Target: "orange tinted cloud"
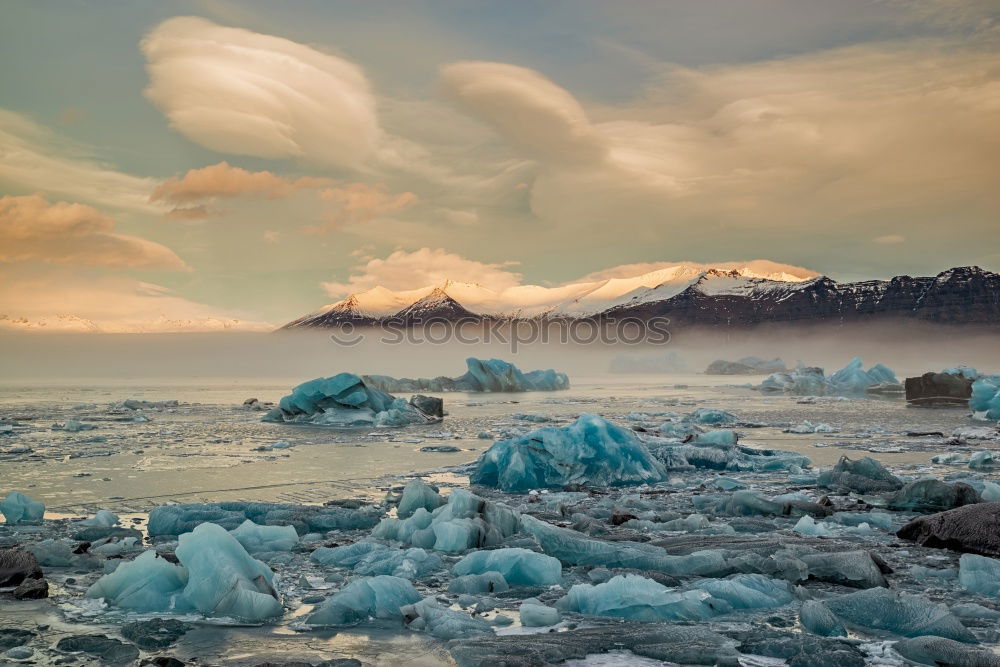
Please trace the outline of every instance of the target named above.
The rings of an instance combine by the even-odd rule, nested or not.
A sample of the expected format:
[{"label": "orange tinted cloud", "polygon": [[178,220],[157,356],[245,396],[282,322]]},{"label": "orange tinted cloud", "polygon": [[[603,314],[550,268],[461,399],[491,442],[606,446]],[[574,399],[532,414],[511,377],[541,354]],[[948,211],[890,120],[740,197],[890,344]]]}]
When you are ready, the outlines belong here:
[{"label": "orange tinted cloud", "polygon": [[114,233],[114,220],[89,206],[77,203],[60,202],[50,205],[41,195],[7,196],[0,198],[0,262],[39,261],[49,263],[112,268],[152,268],[182,270],[187,268],[184,262],[171,250],[165,246],[139,237]]},{"label": "orange tinted cloud", "polygon": [[305,188],[318,188],[332,185],[336,182],[327,178],[302,177],[291,180],[267,171],[251,172],[238,167],[233,167],[224,161],[217,164],[190,170],[181,178],[174,177],[157,186],[150,197],[150,201],[177,204],[190,204],[216,198],[230,198],[242,196],[261,197],[271,199],[284,199]]}]

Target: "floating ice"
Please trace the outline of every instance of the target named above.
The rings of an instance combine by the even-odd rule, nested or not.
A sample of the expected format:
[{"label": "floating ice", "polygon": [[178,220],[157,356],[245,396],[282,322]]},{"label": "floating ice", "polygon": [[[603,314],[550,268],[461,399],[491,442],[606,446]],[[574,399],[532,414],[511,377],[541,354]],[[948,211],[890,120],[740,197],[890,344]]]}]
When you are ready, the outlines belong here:
[{"label": "floating ice", "polygon": [[522,626],[527,627],[545,627],[554,625],[558,623],[563,619],[558,609],[544,605],[534,598],[530,598],[521,602],[519,609],[519,614]]},{"label": "floating ice", "polygon": [[903,487],[903,482],[893,475],[880,463],[872,458],[866,457],[855,461],[844,455],[832,469],[823,471],[819,476],[817,484],[824,487],[842,487],[859,493],[866,494],[898,490]]},{"label": "floating ice", "polygon": [[479,574],[472,574],[455,577],[449,583],[448,592],[462,594],[479,594],[509,591],[509,586],[502,574],[490,571]]},{"label": "floating ice", "polygon": [[689,470],[694,468],[703,469],[738,471],[771,471],[807,467],[812,464],[809,458],[800,454],[783,450],[763,449],[738,445],[735,432],[728,430],[719,430],[695,436],[690,442],[683,444],[650,440],[646,444],[651,454],[662,462],[667,470]]},{"label": "floating ice", "polygon": [[431,598],[426,598],[402,608],[401,612],[409,629],[423,631],[437,638],[447,640],[471,637],[478,635],[492,635],[493,631],[491,626],[483,620],[473,618],[464,613],[443,607]]},{"label": "floating ice", "polygon": [[784,433],[805,434],[834,433],[840,430],[826,423],[820,423],[814,424],[808,421],[805,421],[795,426],[784,429]]},{"label": "floating ice", "polygon": [[805,515],[799,519],[793,528],[793,531],[803,536],[816,537],[828,537],[833,534],[831,530],[824,525],[815,521],[811,516]]},{"label": "floating ice", "polygon": [[822,603],[833,613],[848,624],[866,630],[884,631],[907,637],[933,635],[970,643],[977,642],[975,637],[945,605],[933,602],[920,596],[890,591],[884,588],[871,588],[828,600]]},{"label": "floating ice", "polygon": [[406,401],[370,387],[359,376],[349,373],[341,373],[332,377],[311,380],[295,387],[291,393],[280,400],[278,406],[266,413],[262,420],[269,422],[307,423],[316,425],[338,427],[359,427],[368,426],[385,427],[432,423],[439,419],[427,415]]},{"label": "floating ice", "polygon": [[191,605],[206,615],[222,615],[257,621],[281,615],[283,610],[272,585],[273,573],[265,564],[251,557],[237,540],[224,529],[214,524],[206,523],[179,537],[176,555],[189,574],[183,595]]},{"label": "floating ice", "polygon": [[823,636],[846,636],[846,631],[841,622],[825,604],[812,600],[806,600],[800,608],[800,622],[805,629],[815,634]]},{"label": "floating ice", "polygon": [[1000,466],[1000,459],[996,458],[993,451],[983,451],[974,452],[969,459],[968,468],[975,470],[989,470]]},{"label": "floating ice", "polygon": [[712,375],[748,375],[781,372],[786,371],[786,363],[779,358],[767,360],[754,356],[748,356],[735,361],[715,360],[705,369],[705,374]]},{"label": "floating ice", "polygon": [[41,523],[46,507],[40,502],[33,500],[22,493],[13,490],[0,504],[0,511],[4,516],[6,522],[11,525],[22,524]]},{"label": "floating ice", "polygon": [[118,516],[108,510],[104,510],[102,509],[97,512],[94,517],[77,522],[77,525],[84,526],[109,527],[116,526],[119,520]]},{"label": "floating ice", "polygon": [[454,378],[445,377],[412,379],[406,378],[399,379],[386,376],[364,376],[364,381],[370,386],[384,392],[426,391],[435,392],[454,391],[477,392],[511,392],[564,390],[569,388],[569,380],[566,374],[557,372],[551,369],[523,372],[511,363],[497,359],[484,360],[473,358],[466,359],[467,371],[464,375]]},{"label": "floating ice", "polygon": [[453,566],[452,573],[457,576],[498,572],[502,575],[507,584],[515,586],[529,586],[558,584],[561,578],[561,563],[555,558],[520,548],[501,548],[503,549],[475,551],[469,554]]},{"label": "floating ice", "polygon": [[726,613],[732,609],[728,603],[714,600],[710,594],[703,590],[675,591],[664,586],[651,579],[637,575],[620,575],[600,585],[578,584],[573,586],[566,595],[557,602],[557,609],[567,612],[575,612],[587,615],[612,617],[643,622],[668,621],[691,621],[706,620],[720,613]]},{"label": "floating ice", "polygon": [[828,376],[824,376],[823,369],[816,367],[805,367],[801,363],[791,371],[774,373],[766,378],[757,389],[764,391],[777,391],[797,395],[848,395],[863,394],[870,389],[880,385],[884,388],[902,389],[893,371],[882,364],[877,364],[867,371],[863,370],[863,361],[855,356],[845,367]]},{"label": "floating ice", "polygon": [[1000,667],[1000,656],[986,648],[972,647],[946,638],[930,636],[924,636],[902,640],[896,643],[892,648],[909,661],[919,664],[934,666],[950,665],[968,667]]},{"label": "floating ice", "polygon": [[972,384],[972,394],[969,404],[971,410],[975,413],[984,413],[985,419],[1000,420],[1000,375],[981,376]]},{"label": "floating ice", "polygon": [[401,607],[420,601],[420,596],[407,579],[391,576],[375,576],[355,580],[331,597],[316,611],[306,618],[307,625],[338,627],[354,625],[364,622],[373,617],[380,619],[399,618],[403,615]]},{"label": "floating ice", "polygon": [[390,575],[413,580],[425,577],[441,569],[443,565],[440,557],[421,548],[399,549],[375,542],[361,541],[353,544],[331,548],[323,547],[315,550],[310,557],[313,561],[326,565],[351,568],[355,573],[363,575]]},{"label": "floating ice", "polygon": [[428,511],[432,511],[446,502],[438,493],[437,489],[425,483],[421,480],[416,479],[407,483],[404,488],[400,502],[397,508],[397,516],[402,519],[410,517],[417,509],[422,508]]},{"label": "floating ice", "polygon": [[143,553],[132,561],[121,563],[115,571],[100,578],[86,592],[87,598],[102,598],[109,604],[119,608],[141,613],[168,611],[183,611],[191,609],[191,604],[181,595],[188,580],[187,569],[174,564],[158,556],[153,550]]},{"label": "floating ice", "polygon": [[793,598],[790,585],[785,581],[777,580],[761,574],[738,574],[722,579],[707,579],[699,582],[693,587],[710,593],[716,600],[724,600],[734,609],[742,610],[780,607],[791,602]]},{"label": "floating ice", "polygon": [[735,414],[719,409],[699,408],[684,417],[682,421],[703,424],[714,425],[735,423],[738,419]]},{"label": "floating ice", "polygon": [[647,449],[631,430],[623,428],[595,415],[583,414],[573,423],[564,427],[544,427],[519,438],[497,442],[482,455],[470,480],[474,484],[497,487],[509,492],[522,492],[538,488],[560,487],[575,484],[598,486],[641,484],[662,481],[666,476],[664,467]]},{"label": "floating ice", "polygon": [[256,524],[248,519],[231,533],[249,553],[284,551],[290,551],[299,541],[298,534],[293,526],[263,526]]},{"label": "floating ice", "polygon": [[1000,598],[1000,560],[973,554],[964,554],[959,560],[959,581],[964,589],[983,595]]},{"label": "floating ice", "polygon": [[248,519],[260,525],[291,525],[299,533],[362,529],[371,528],[377,524],[382,512],[375,508],[365,507],[354,509],[332,506],[291,505],[257,502],[221,502],[223,503],[166,505],[155,507],[149,514],[148,531],[151,536],[174,536],[191,531],[200,524],[207,522],[217,524],[228,530],[234,530]]},{"label": "floating ice", "polygon": [[899,511],[937,512],[980,502],[979,493],[970,485],[960,482],[949,484],[936,479],[922,479],[906,484],[902,489],[891,496],[888,501],[888,508]]}]

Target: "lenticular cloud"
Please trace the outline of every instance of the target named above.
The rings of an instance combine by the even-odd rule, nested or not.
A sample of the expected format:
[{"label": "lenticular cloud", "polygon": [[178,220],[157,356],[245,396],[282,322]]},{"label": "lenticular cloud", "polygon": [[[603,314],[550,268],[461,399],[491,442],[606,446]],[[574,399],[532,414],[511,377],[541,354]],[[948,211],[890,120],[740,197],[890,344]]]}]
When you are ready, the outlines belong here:
[{"label": "lenticular cloud", "polygon": [[270,158],[298,158],[329,165],[358,169],[374,151],[380,132],[375,111],[375,101],[363,71],[353,63],[286,39],[224,26],[197,17],[179,17],[165,21],[148,34],[140,46],[146,57],[150,82],[145,94],[168,118],[172,127],[190,140],[218,152]]}]

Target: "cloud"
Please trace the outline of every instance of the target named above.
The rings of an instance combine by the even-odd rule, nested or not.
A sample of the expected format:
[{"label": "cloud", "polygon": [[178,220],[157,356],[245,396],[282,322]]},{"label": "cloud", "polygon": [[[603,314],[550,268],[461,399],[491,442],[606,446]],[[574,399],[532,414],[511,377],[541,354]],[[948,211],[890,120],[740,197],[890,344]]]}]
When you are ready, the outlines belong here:
[{"label": "cloud", "polygon": [[405,192],[393,195],[389,193],[384,185],[376,184],[353,183],[334,188],[328,188],[319,192],[319,198],[334,205],[334,210],[328,215],[326,224],[305,228],[308,233],[325,233],[335,230],[348,223],[367,222],[383,215],[414,205],[418,200],[417,196],[410,192]]},{"label": "cloud", "polygon": [[353,272],[345,282],[327,282],[321,284],[330,296],[341,297],[378,286],[391,290],[408,290],[441,283],[447,280],[458,282],[475,283],[498,292],[521,283],[521,275],[508,269],[514,262],[496,263],[485,263],[468,259],[445,250],[425,247],[411,252],[397,250],[383,259],[371,258],[353,268]]},{"label": "cloud", "polygon": [[376,116],[376,102],[364,73],[358,66],[344,59],[283,38],[220,25],[198,17],[178,17],[162,22],[141,42],[150,82],[145,95],[168,117],[171,127],[192,141],[217,152],[268,158],[295,158],[338,167],[361,169],[375,152],[382,134]]},{"label": "cloud", "polygon": [[137,237],[115,233],[112,219],[89,206],[77,203],[59,202],[51,205],[40,195],[6,196],[0,198],[0,262],[38,261],[48,263],[124,269],[128,268],[184,270],[188,267],[172,250],[160,244]]},{"label": "cloud", "polygon": [[494,63],[459,63],[442,69],[442,87],[463,111],[490,125],[511,150],[538,163],[530,183],[530,210],[555,229],[575,228],[597,234],[659,238],[673,231],[684,232],[683,242],[707,243],[723,229],[783,232],[795,237],[816,232],[819,224],[843,234],[866,227],[874,216],[894,215],[930,227],[949,211],[972,209],[979,218],[1000,203],[993,183],[1000,140],[1000,95],[995,76],[995,51],[975,41],[964,48],[953,42],[916,40],[902,43],[859,46],[770,61],[695,69],[667,66],[642,97],[626,105],[598,107],[585,112],[571,94],[536,72]]},{"label": "cloud", "polygon": [[873,242],[878,244],[889,245],[899,244],[905,242],[905,237],[898,235],[893,234],[891,235],[885,235],[874,238]]},{"label": "cloud", "polygon": [[160,209],[148,202],[148,194],[155,184],[154,179],[140,178],[117,171],[112,167],[96,160],[84,148],[62,138],[23,115],[0,109],[0,182],[29,190],[55,193],[109,207],[157,213]]},{"label": "cloud", "polygon": [[335,180],[326,178],[304,177],[288,179],[267,171],[252,172],[233,166],[224,161],[217,164],[190,170],[181,178],[174,177],[158,185],[150,196],[150,201],[177,204],[190,204],[216,198],[230,198],[244,196],[278,199],[286,198],[304,188],[316,188],[334,185]]},{"label": "cloud", "polygon": [[246,317],[242,313],[216,308],[179,297],[163,286],[144,282],[123,276],[84,276],[71,272],[51,272],[41,276],[12,275],[10,271],[0,268],[0,330],[67,331],[115,333],[138,333],[273,329],[273,325]]}]

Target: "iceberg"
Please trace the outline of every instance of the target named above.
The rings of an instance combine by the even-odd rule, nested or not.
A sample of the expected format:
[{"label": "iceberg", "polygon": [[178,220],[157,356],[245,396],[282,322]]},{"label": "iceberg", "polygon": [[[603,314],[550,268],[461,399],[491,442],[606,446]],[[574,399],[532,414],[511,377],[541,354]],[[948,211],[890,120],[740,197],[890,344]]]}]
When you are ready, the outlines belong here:
[{"label": "iceberg", "polygon": [[284,611],[272,585],[273,573],[265,564],[252,558],[235,538],[223,528],[206,522],[192,532],[181,535],[176,552],[180,564],[176,565],[158,557],[154,551],[146,551],[134,560],[120,565],[115,571],[100,578],[85,594],[90,598],[103,598],[109,604],[136,612],[151,612],[196,610],[206,615],[230,616],[253,622],[258,622],[281,615]]},{"label": "iceberg", "polygon": [[544,605],[534,598],[530,598],[521,602],[519,609],[519,614],[522,626],[527,627],[545,627],[554,625],[558,623],[563,619],[558,609]]},{"label": "iceberg", "polygon": [[450,581],[448,589],[449,593],[464,594],[479,594],[509,591],[509,586],[501,573],[489,571],[481,574],[472,574],[455,577]]},{"label": "iceberg", "polygon": [[815,634],[828,637],[837,636],[846,636],[847,632],[840,620],[833,613],[829,608],[820,602],[812,600],[806,600],[802,605],[799,612],[800,622],[805,629]]},{"label": "iceberg", "polygon": [[865,457],[859,460],[853,460],[843,455],[832,469],[822,471],[817,481],[818,486],[829,488],[840,487],[863,494],[894,491],[903,488],[903,482],[892,474],[879,462],[869,457]]},{"label": "iceberg", "polygon": [[330,566],[351,568],[357,574],[368,576],[377,575],[390,575],[411,580],[423,578],[442,569],[443,565],[440,557],[421,548],[400,549],[376,542],[362,541],[352,544],[330,548],[324,547],[315,550],[309,558],[315,562]]},{"label": "iceberg", "polygon": [[911,662],[918,664],[934,666],[950,665],[968,667],[1000,667],[1000,655],[986,648],[973,647],[945,638],[930,636],[923,636],[899,641],[892,647],[895,651]]},{"label": "iceberg", "polygon": [[980,414],[990,420],[1000,420],[1000,375],[981,376],[973,384],[969,406],[973,413]]},{"label": "iceberg", "polygon": [[489,623],[460,612],[443,607],[431,598],[427,598],[406,606],[400,610],[409,629],[417,631],[423,631],[437,638],[445,640],[462,639],[479,635],[493,635],[493,630]]},{"label": "iceberg", "polygon": [[1000,598],[1000,560],[973,554],[963,554],[959,562],[959,581],[962,587],[972,592],[987,596]]},{"label": "iceberg", "polygon": [[421,480],[416,479],[407,483],[403,491],[401,499],[397,508],[397,516],[402,519],[410,518],[418,509],[422,508],[428,511],[433,511],[446,502],[439,494],[436,488],[425,483]]},{"label": "iceberg", "polygon": [[464,375],[454,378],[445,377],[412,379],[375,375],[367,375],[362,378],[369,386],[384,392],[396,392],[417,391],[440,392],[458,391],[465,392],[512,392],[565,390],[569,388],[569,380],[567,375],[551,369],[523,372],[511,363],[498,359],[483,360],[469,357],[466,361],[467,371]]},{"label": "iceberg", "polygon": [[898,511],[937,512],[977,503],[981,500],[978,492],[970,485],[960,482],[949,484],[936,479],[921,479],[907,484],[888,499],[888,508]]},{"label": "iceberg", "polygon": [[735,361],[717,360],[711,362],[704,372],[708,375],[750,375],[781,372],[786,371],[786,363],[779,358],[767,360],[754,356],[748,356]]},{"label": "iceberg", "polygon": [[234,530],[230,532],[249,553],[284,551],[289,551],[295,547],[299,540],[298,534],[293,526],[261,526],[248,519]]},{"label": "iceberg", "polygon": [[882,588],[871,588],[831,599],[822,603],[841,620],[860,629],[888,632],[906,637],[933,635],[968,643],[976,643],[976,638],[946,606],[916,595],[895,592]]},{"label": "iceberg", "polygon": [[708,592],[698,589],[680,592],[668,588],[651,579],[637,575],[618,575],[603,584],[576,584],[556,604],[558,610],[593,616],[603,616],[643,622],[672,621],[697,621],[709,619],[719,614],[731,612],[731,606],[725,602],[714,600]]},{"label": "iceberg", "polygon": [[780,392],[796,395],[857,395],[865,393],[876,388],[881,391],[902,391],[903,389],[893,371],[882,364],[876,364],[867,371],[863,370],[863,361],[858,357],[854,357],[845,367],[826,377],[822,368],[799,365],[791,371],[772,373],[756,388],[761,391]]},{"label": "iceberg", "polygon": [[281,423],[295,423],[347,428],[354,427],[389,427],[433,423],[441,419],[426,414],[418,408],[402,399],[369,387],[361,377],[350,373],[341,373],[328,378],[317,378],[296,386],[290,394],[282,398],[277,406],[265,414],[261,421]]},{"label": "iceberg", "polygon": [[707,592],[716,600],[724,600],[734,609],[741,610],[771,608],[783,606],[791,602],[793,598],[790,583],[759,574],[737,574],[723,579],[707,579],[698,583],[693,587]]},{"label": "iceberg", "polygon": [[223,502],[206,504],[200,503],[156,506],[149,514],[148,531],[150,536],[175,536],[192,531],[199,525],[206,522],[217,524],[228,530],[235,530],[247,520],[262,525],[293,526],[299,534],[340,530],[370,529],[376,525],[383,513],[374,507],[363,507],[356,509],[333,506],[291,505],[260,502]]},{"label": "iceberg", "polygon": [[118,525],[119,517],[108,510],[102,510],[96,512],[94,517],[77,522],[77,525],[87,527],[103,527],[108,528]]},{"label": "iceberg", "polygon": [[817,523],[809,514],[801,517],[792,530],[802,536],[815,537],[829,537],[833,535],[832,531],[822,523]]},{"label": "iceberg", "polygon": [[647,449],[631,430],[620,427],[596,415],[582,414],[575,422],[564,427],[544,427],[526,435],[494,443],[480,458],[470,479],[471,483],[499,488],[509,492],[523,492],[533,489],[574,485],[611,486],[661,482],[666,476],[665,468]]},{"label": "iceberg", "polygon": [[306,618],[306,625],[325,627],[341,627],[355,625],[366,621],[370,618],[384,619],[399,618],[403,616],[401,608],[419,601],[420,596],[407,579],[384,575],[358,579],[352,582],[328,599],[321,607]]},{"label": "iceberg", "polygon": [[17,491],[12,491],[0,504],[0,511],[3,515],[7,523],[11,525],[40,523],[44,517],[45,507],[41,502],[36,501]]},{"label": "iceberg", "polygon": [[782,450],[764,449],[739,445],[736,432],[728,430],[719,430],[697,435],[685,443],[664,442],[651,439],[645,443],[651,454],[663,463],[667,470],[683,470],[700,469],[761,472],[766,471],[786,470],[809,467],[811,463],[809,458],[801,454]]},{"label": "iceberg", "polygon": [[541,586],[557,584],[561,581],[561,563],[555,558],[521,548],[504,548],[492,550],[481,550],[470,553],[453,566],[452,573],[457,576],[498,572],[509,586]]}]

